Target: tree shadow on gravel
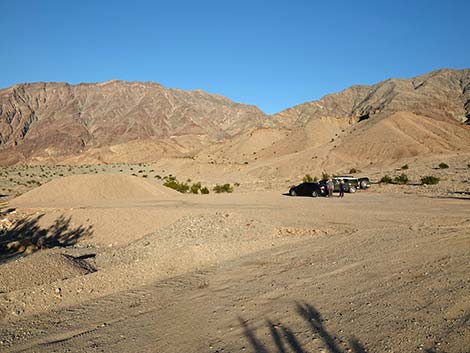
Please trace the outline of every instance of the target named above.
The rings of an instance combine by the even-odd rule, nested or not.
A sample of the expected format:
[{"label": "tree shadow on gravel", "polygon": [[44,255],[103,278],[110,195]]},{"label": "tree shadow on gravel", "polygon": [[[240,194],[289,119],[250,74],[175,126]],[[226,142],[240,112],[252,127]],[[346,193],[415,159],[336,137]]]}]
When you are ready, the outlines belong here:
[{"label": "tree shadow on gravel", "polygon": [[6,229],[0,229],[0,264],[5,262],[20,255],[27,255],[39,250],[56,247],[66,247],[76,244],[82,238],[90,236],[93,234],[92,226],[85,227],[81,226],[74,228],[71,227],[71,218],[60,216],[49,228],[43,228],[38,224],[43,215],[36,216],[14,221],[11,226]]},{"label": "tree shadow on gravel", "polygon": [[[255,353],[285,353],[289,352],[300,353],[312,353],[303,348],[301,342],[290,328],[280,323],[276,325],[268,319],[266,323],[269,330],[275,349],[271,351],[267,349],[264,343],[256,337],[254,330],[248,326],[246,320],[239,318],[240,325],[242,326],[245,336]],[[349,341],[349,347],[343,348],[338,344],[334,335],[327,331],[323,323],[323,319],[318,311],[311,305],[304,303],[296,303],[297,308],[297,312],[308,324],[313,336],[320,339],[328,352],[333,353],[344,353],[348,352],[359,353],[368,353],[367,349],[356,339],[352,337]]]}]

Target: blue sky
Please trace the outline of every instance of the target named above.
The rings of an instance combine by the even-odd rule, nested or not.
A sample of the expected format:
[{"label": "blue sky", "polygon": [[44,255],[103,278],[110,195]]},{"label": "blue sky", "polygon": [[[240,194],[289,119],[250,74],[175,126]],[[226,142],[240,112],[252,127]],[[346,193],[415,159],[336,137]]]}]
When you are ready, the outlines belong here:
[{"label": "blue sky", "polygon": [[42,81],[97,82],[115,79],[158,82],[168,87],[203,90],[224,95],[236,101],[256,105],[267,113],[274,113],[294,105],[313,100],[355,84],[370,84],[392,77],[410,77],[440,68],[470,68],[470,50],[469,27],[470,1],[461,0],[327,1],[244,1],[204,0],[188,1],[26,0],[18,1],[0,0],[0,30],[2,34],[0,58],[0,88],[18,83]]}]

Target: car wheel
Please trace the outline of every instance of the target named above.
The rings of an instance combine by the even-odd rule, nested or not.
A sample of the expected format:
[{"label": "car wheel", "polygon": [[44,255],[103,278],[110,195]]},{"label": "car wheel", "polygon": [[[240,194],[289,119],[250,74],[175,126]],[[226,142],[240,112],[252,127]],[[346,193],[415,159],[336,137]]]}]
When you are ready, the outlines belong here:
[{"label": "car wheel", "polygon": [[357,191],[356,187],[352,185],[351,187],[350,185],[349,192],[351,193],[355,193]]},{"label": "car wheel", "polygon": [[360,182],[360,188],[362,189],[366,189],[367,185],[366,180],[365,182],[364,180]]},{"label": "car wheel", "polygon": [[297,194],[295,190],[290,190],[290,195],[293,196],[297,196]]},{"label": "car wheel", "polygon": [[318,192],[314,190],[313,192],[312,190],[312,197],[317,197],[318,196]]}]

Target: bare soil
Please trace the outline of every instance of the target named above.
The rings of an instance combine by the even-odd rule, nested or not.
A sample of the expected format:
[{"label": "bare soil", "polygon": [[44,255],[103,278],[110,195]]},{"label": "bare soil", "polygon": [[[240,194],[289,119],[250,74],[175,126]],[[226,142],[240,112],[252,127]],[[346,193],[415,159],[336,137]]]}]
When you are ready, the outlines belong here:
[{"label": "bare soil", "polygon": [[[470,202],[468,198],[440,193],[404,193],[400,186],[380,187],[373,185],[372,189],[340,198],[308,198],[283,196],[284,189],[225,195],[166,195],[150,200],[129,199],[107,204],[97,200],[76,210],[73,206],[53,209],[36,203],[36,208],[17,208],[16,213],[45,214],[38,224],[39,230],[48,228],[46,220],[67,211],[71,221],[62,226],[73,231],[87,215],[99,214],[106,226],[98,227],[99,219],[90,218],[91,234],[66,247],[43,249],[29,256],[14,256],[0,264],[0,352],[357,352],[470,352],[470,283],[468,260],[470,253]],[[128,238],[121,233],[116,243],[108,242],[124,212],[132,219],[140,213],[160,219],[154,223],[136,218]],[[21,283],[13,282],[11,277],[24,275]]]}]

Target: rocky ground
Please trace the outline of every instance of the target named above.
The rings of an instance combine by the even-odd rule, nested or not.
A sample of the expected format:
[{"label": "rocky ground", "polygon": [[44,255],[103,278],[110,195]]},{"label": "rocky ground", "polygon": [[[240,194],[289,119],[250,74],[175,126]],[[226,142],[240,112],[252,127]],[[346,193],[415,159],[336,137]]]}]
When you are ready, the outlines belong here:
[{"label": "rocky ground", "polygon": [[[152,200],[135,199],[113,204],[91,204],[78,209],[18,208],[13,212],[4,206],[4,217],[21,216],[23,212],[58,215],[67,211],[73,223],[62,224],[61,232],[72,233],[80,225],[77,220],[100,211],[105,224],[111,224],[127,212],[132,216],[141,213],[158,220],[154,224],[141,224],[141,236],[130,235],[128,241],[121,234],[116,244],[106,242],[116,229],[111,226],[92,227],[90,233],[67,246],[39,250],[28,256],[3,257],[0,266],[0,351],[11,352],[298,352],[467,352],[470,345],[470,280],[468,274],[468,258],[470,254],[470,223],[468,197],[440,192],[409,192],[418,186],[374,186],[370,189],[340,199],[289,197],[283,195],[284,189],[226,194],[166,196]],[[48,225],[38,222],[28,229],[40,232]],[[159,221],[174,213],[178,216],[173,220]],[[153,231],[143,234],[146,227],[154,227]],[[130,230],[138,233],[140,228],[135,225]]]}]

